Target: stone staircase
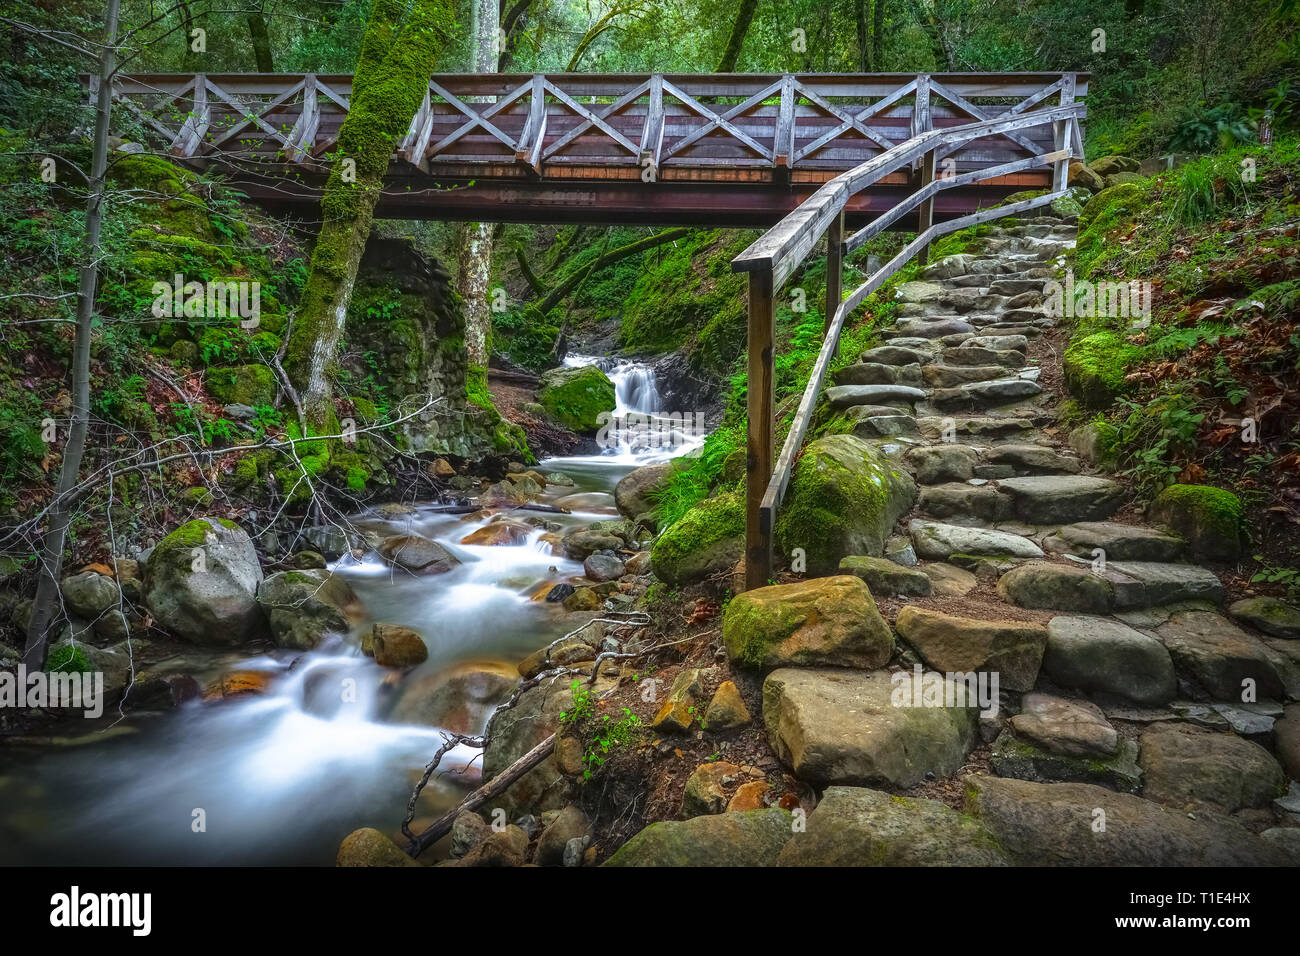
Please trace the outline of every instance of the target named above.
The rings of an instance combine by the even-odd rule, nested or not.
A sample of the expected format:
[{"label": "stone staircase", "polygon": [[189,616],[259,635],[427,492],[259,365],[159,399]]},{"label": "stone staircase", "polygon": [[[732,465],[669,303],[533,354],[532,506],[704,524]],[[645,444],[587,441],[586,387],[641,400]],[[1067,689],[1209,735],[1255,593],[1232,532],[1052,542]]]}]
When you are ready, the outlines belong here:
[{"label": "stone staircase", "polygon": [[[881,557],[846,555],[839,572],[859,578],[893,618],[902,665],[944,675],[997,672],[1003,680],[996,716],[919,710],[905,716],[891,699],[890,672],[811,667],[795,654],[763,680],[763,715],[772,748],[797,776],[835,794],[835,804],[872,805],[858,817],[828,810],[820,829],[837,828],[850,843],[925,834],[938,811],[845,796],[844,788],[931,789],[965,793],[965,809],[983,822],[970,830],[944,817],[954,839],[945,856],[955,862],[990,837],[1016,862],[1277,863],[1300,853],[1300,785],[1292,781],[1300,710],[1285,705],[1300,696],[1300,642],[1259,632],[1221,612],[1226,590],[1214,570],[1187,562],[1181,537],[1134,521],[1126,484],[1101,474],[1060,435],[1056,422],[1054,319],[1043,309],[1044,283],[1059,275],[1075,234],[1074,223],[1046,216],[991,230],[966,252],[933,263],[900,289],[900,318],[882,344],[836,374],[824,400],[848,417],[853,433],[913,474],[917,501]],[[763,588],[734,598],[728,619],[781,601],[782,588],[803,589],[782,620],[793,648],[815,632],[815,661],[833,660],[832,611],[805,583]],[[1119,836],[1104,849],[1092,844],[1088,825],[1098,807],[1108,811]],[[966,776],[974,751],[985,776]],[[817,809],[809,818],[809,834],[819,832]],[[863,639],[847,629],[844,646]]]}]

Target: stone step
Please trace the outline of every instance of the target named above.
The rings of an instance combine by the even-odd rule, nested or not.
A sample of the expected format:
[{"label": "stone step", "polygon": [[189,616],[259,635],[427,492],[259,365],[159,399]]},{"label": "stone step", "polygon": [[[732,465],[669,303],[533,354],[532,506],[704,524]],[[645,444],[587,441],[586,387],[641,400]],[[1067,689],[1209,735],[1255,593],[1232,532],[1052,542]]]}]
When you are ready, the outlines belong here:
[{"label": "stone step", "polygon": [[1022,440],[1034,433],[1036,429],[1033,423],[1022,418],[1008,417],[984,417],[924,416],[917,418],[918,426],[924,436],[933,440],[942,440],[945,429],[951,427],[953,434],[958,438],[992,441]]},{"label": "stone step", "polygon": [[1171,562],[1181,556],[1185,546],[1181,538],[1155,529],[1112,522],[1084,522],[1063,526],[1044,540],[1044,547],[1050,551],[1090,558],[1100,548],[1107,560]]},{"label": "stone step", "polygon": [[1004,600],[1025,608],[1105,614],[1187,601],[1219,601],[1223,594],[1222,584],[1212,572],[1195,565],[1148,562],[1108,562],[1104,571],[1084,562],[1033,562],[1008,571],[998,581],[998,591]]},{"label": "stone step", "polygon": [[908,525],[916,553],[923,559],[946,561],[955,555],[963,555],[1033,559],[1045,557],[1042,549],[1027,538],[1011,533],[983,528],[954,525],[914,518]]},{"label": "stone step", "polygon": [[926,347],[892,345],[880,346],[863,352],[860,356],[861,363],[874,363],[897,366],[916,364],[925,364],[933,360],[936,350],[932,343],[927,343]]},{"label": "stone step", "polygon": [[951,388],[938,388],[931,392],[928,398],[930,404],[940,411],[975,411],[1014,403],[1036,397],[1044,391],[1038,383],[1018,378],[1008,378],[992,381],[977,382]]},{"label": "stone step", "polygon": [[902,337],[916,337],[934,339],[954,334],[975,332],[975,327],[962,319],[955,318],[933,321],[927,321],[923,319],[905,319],[899,322],[891,329],[882,332],[882,336],[888,341]]},{"label": "stone step", "polygon": [[992,483],[975,484],[953,482],[921,487],[916,508],[920,514],[936,518],[962,522],[967,525],[979,523],[994,523],[1011,518],[1012,499],[1000,493]]},{"label": "stone step", "polygon": [[1011,513],[1021,520],[1034,524],[1061,524],[1104,519],[1113,515],[1123,501],[1125,488],[1119,482],[1098,477],[1074,475],[1050,475],[1006,479],[998,482],[998,490],[1012,501]]},{"label": "stone step", "polygon": [[880,363],[859,363],[837,370],[833,376],[833,381],[836,386],[856,385],[899,385],[919,387],[925,384],[921,365],[917,363],[902,365],[891,365]]},{"label": "stone step", "polygon": [[977,365],[949,365],[931,363],[919,369],[920,376],[927,387],[945,389],[966,384],[1000,379],[1007,375],[1007,368],[1000,365],[981,366]]},{"label": "stone step", "polygon": [[1009,348],[1000,350],[970,345],[969,340],[960,346],[946,347],[938,355],[944,364],[951,366],[973,366],[994,365],[1006,368],[1023,368],[1027,360],[1023,351]]},{"label": "stone step", "polygon": [[1046,279],[1003,279],[999,278],[990,288],[992,293],[1004,296],[1011,296],[1026,292],[1042,293]]},{"label": "stone step", "polygon": [[1078,458],[1068,457],[1047,446],[1034,444],[1006,444],[987,450],[983,459],[990,464],[1010,466],[1014,474],[1021,475],[1046,474],[1078,474],[1081,466]]},{"label": "stone step", "polygon": [[926,398],[926,393],[920,389],[901,385],[870,384],[866,385],[848,385],[834,386],[825,390],[825,396],[830,405],[835,408],[846,408],[852,406],[916,401]]},{"label": "stone step", "polygon": [[919,484],[934,485],[952,482],[965,482],[974,477],[982,449],[955,443],[944,443],[937,445],[913,448],[904,455],[904,460]]},{"label": "stone step", "polygon": [[961,347],[983,348],[1000,351],[1007,350],[1017,350],[1024,353],[1028,346],[1027,338],[1022,335],[981,335],[966,339],[961,343]]}]

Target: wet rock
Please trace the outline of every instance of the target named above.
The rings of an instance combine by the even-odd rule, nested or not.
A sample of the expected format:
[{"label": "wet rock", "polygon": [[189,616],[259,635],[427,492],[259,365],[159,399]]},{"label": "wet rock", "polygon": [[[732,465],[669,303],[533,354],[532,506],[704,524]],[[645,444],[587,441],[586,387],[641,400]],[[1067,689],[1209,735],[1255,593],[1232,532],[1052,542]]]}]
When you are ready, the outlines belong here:
[{"label": "wet rock", "polygon": [[327,634],[347,634],[351,626],[345,609],[357,602],[357,597],[345,579],[326,570],[294,570],[274,573],[263,580],[257,591],[257,601],[266,613],[273,639],[278,646],[298,650],[309,650],[316,647]]},{"label": "wet rock", "polygon": [[380,555],[391,564],[414,573],[426,574],[445,573],[460,564],[459,560],[440,544],[420,535],[397,535],[385,539],[378,548]]},{"label": "wet rock", "polygon": [[1171,656],[1161,642],[1119,622],[1100,617],[1056,616],[1049,622],[1047,644],[1043,662],[1043,671],[1059,686],[1114,694],[1141,704],[1157,705],[1172,701],[1178,690]]},{"label": "wet rock", "polygon": [[234,521],[201,517],[182,526],[161,540],[149,556],[145,601],[157,624],[168,633],[195,643],[236,645],[267,634],[267,622],[255,596],[263,576],[251,538]]},{"label": "wet rock", "polygon": [[742,666],[763,670],[790,665],[874,668],[887,663],[893,648],[892,634],[862,580],[847,574],[749,590],[732,599],[723,618],[723,638],[729,657]]},{"label": "wet rock", "polygon": [[997,672],[1002,689],[1027,692],[1034,687],[1049,633],[1045,627],[1024,622],[975,620],[908,605],[900,610],[895,625],[899,635],[913,647],[927,664],[941,672],[952,673]]},{"label": "wet rock", "polygon": [[394,624],[381,622],[373,625],[370,632],[370,643],[376,663],[382,666],[397,669],[405,669],[422,663],[428,658],[428,648],[418,632],[410,628]]},{"label": "wet rock", "polygon": [[602,605],[601,595],[593,588],[587,587],[579,587],[562,599],[562,605],[566,611],[598,611]]},{"label": "wet rock", "polygon": [[495,520],[465,536],[460,540],[460,544],[484,546],[513,546],[525,543],[533,530],[532,526],[521,521]]},{"label": "wet rock", "polygon": [[420,865],[399,848],[392,840],[374,828],[361,828],[351,833],[341,842],[335,864],[340,867],[415,867]]},{"label": "wet rock", "polygon": [[[867,672],[825,669],[782,668],[769,674],[763,686],[763,717],[774,753],[800,778],[818,786],[838,784],[910,787],[922,781],[930,773],[942,778],[961,767],[976,737],[976,710],[964,707],[897,706],[894,702],[895,681],[884,671]],[[958,699],[953,688],[948,687],[947,696]]]},{"label": "wet rock", "polygon": [[773,808],[764,810],[699,816],[683,821],[667,821],[653,824],[636,834],[607,860],[605,866],[705,866],[709,867],[774,866],[781,849],[792,835],[792,816],[784,810]]},{"label": "wet rock", "polygon": [[590,579],[598,582],[615,580],[623,576],[625,569],[624,562],[612,555],[592,554],[584,561],[584,573]]},{"label": "wet rock", "polygon": [[805,831],[794,834],[777,859],[780,866],[1007,866],[1007,858],[982,823],[933,800],[897,796],[870,789],[836,786],[827,788],[821,800],[808,818]]},{"label": "wet rock", "polygon": [[493,831],[491,826],[476,812],[465,810],[458,814],[453,821],[451,832],[450,856],[459,860],[489,837]]},{"label": "wet rock", "polygon": [[666,486],[674,471],[674,465],[670,462],[642,466],[631,471],[619,481],[614,490],[615,503],[620,513],[631,520],[640,522],[653,530],[657,526],[653,515],[657,504],[655,496]]},{"label": "wet rock", "polygon": [[1248,807],[1264,807],[1285,791],[1285,776],[1275,760],[1260,746],[1230,733],[1219,733],[1179,723],[1163,723],[1152,726],[1142,735],[1140,763],[1144,773],[1144,797],[1174,807],[1209,806],[1229,812]]},{"label": "wet rock", "polygon": [[570,666],[581,663],[594,661],[597,655],[597,648],[578,636],[550,648],[544,647],[525,658],[518,666],[519,673],[523,678],[528,679],[549,668]]},{"label": "wet rock", "polygon": [[455,733],[474,734],[481,732],[496,706],[508,698],[517,683],[512,669],[504,664],[473,663],[460,666],[450,671],[428,676],[415,681],[406,680],[388,719],[394,723],[433,726]]}]

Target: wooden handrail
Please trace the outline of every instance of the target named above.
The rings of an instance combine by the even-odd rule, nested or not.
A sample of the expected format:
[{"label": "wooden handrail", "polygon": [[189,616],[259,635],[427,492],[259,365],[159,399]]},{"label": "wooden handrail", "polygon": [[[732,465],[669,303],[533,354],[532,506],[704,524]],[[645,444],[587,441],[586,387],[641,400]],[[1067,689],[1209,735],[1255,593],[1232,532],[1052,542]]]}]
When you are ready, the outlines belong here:
[{"label": "wooden handrail", "polygon": [[[746,587],[761,587],[769,581],[772,567],[772,534],[776,510],[784,495],[848,315],[914,256],[926,256],[933,240],[953,231],[1048,204],[1066,193],[1068,162],[1079,153],[1082,137],[1078,126],[1087,109],[1075,101],[1075,76],[1068,74],[1000,117],[946,129],[921,131],[885,153],[831,179],[798,208],[733,260],[733,271],[750,273],[746,557]],[[827,322],[824,340],[780,455],[773,466],[773,301],[776,291],[799,267],[824,234],[828,235]],[[940,191],[1043,165],[1053,166],[1053,186],[1045,196],[982,210],[937,224],[933,222],[933,199]],[[1019,130],[1052,123],[1053,150],[952,176],[935,175],[939,158],[979,138],[995,135],[1013,136]],[[912,211],[920,211],[917,236],[842,301],[840,271],[844,256]],[[914,192],[848,238],[842,236],[843,212],[852,197],[890,174],[921,159],[921,183]],[[1027,112],[1029,107],[1059,92],[1061,105]],[[1015,141],[1031,148],[1034,144],[1016,135]],[[951,100],[952,92],[939,87]]]}]

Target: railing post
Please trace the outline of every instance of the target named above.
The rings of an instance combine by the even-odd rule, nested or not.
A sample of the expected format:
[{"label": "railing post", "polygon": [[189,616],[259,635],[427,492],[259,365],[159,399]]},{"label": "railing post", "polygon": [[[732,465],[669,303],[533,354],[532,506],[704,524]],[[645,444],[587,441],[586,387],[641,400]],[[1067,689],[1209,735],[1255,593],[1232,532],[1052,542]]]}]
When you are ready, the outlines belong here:
[{"label": "railing post", "polygon": [[773,354],[774,344],[773,271],[770,267],[750,272],[748,296],[747,457],[746,508],[746,589],[765,587],[771,575],[772,565],[771,515],[763,513],[762,502],[773,472],[774,454],[774,387]]},{"label": "railing post", "polygon": [[[934,181],[936,176],[938,157],[937,149],[932,149],[926,153],[921,162],[920,188],[924,188]],[[933,216],[934,200],[932,196],[922,201],[918,208],[918,217],[917,232],[918,236],[933,225]],[[917,257],[918,265],[923,269],[929,262],[929,245],[928,243],[919,250]]]},{"label": "railing post", "polygon": [[825,328],[829,329],[842,299],[842,281],[844,214],[842,209],[832,220],[827,232],[827,269],[824,316]]}]

